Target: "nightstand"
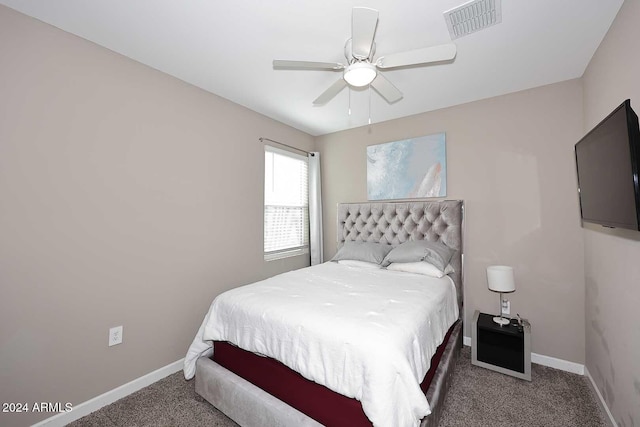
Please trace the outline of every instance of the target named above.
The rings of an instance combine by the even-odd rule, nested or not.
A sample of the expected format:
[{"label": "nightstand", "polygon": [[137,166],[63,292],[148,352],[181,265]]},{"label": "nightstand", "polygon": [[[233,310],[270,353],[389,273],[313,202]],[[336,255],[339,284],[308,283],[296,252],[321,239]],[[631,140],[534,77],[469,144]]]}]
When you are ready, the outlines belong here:
[{"label": "nightstand", "polygon": [[530,323],[524,319],[522,330],[512,324],[501,326],[493,321],[493,315],[482,313],[476,310],[474,316],[472,326],[472,364],[526,380],[531,381]]}]

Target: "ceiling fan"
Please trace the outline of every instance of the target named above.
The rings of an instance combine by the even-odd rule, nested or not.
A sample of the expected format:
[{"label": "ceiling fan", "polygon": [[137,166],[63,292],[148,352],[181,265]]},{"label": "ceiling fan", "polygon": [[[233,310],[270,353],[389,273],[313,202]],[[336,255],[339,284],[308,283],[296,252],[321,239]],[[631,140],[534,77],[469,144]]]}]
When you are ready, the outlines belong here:
[{"label": "ceiling fan", "polygon": [[375,45],[374,39],[378,21],[378,10],[364,7],[354,7],[352,13],[352,37],[346,41],[344,50],[347,64],[328,62],[321,62],[286,60],[273,60],[274,69],[294,69],[343,71],[343,76],[312,102],[315,106],[325,104],[339,93],[347,85],[358,88],[370,85],[390,104],[398,101],[404,96],[380,71],[450,60],[454,59],[456,55],[456,45],[451,43],[418,49],[379,57],[374,63]]}]

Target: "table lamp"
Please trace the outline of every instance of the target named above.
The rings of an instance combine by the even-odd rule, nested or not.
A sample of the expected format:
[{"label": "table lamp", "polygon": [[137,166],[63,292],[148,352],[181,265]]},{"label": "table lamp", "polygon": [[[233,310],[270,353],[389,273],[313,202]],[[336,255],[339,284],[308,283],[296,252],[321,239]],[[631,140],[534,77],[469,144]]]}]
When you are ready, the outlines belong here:
[{"label": "table lamp", "polygon": [[514,271],[512,267],[506,266],[489,266],[487,269],[487,276],[488,288],[492,291],[500,293],[500,300],[499,311],[500,315],[493,318],[493,321],[501,325],[509,324],[509,320],[503,317],[502,316],[502,304],[503,298],[501,294],[515,291]]}]

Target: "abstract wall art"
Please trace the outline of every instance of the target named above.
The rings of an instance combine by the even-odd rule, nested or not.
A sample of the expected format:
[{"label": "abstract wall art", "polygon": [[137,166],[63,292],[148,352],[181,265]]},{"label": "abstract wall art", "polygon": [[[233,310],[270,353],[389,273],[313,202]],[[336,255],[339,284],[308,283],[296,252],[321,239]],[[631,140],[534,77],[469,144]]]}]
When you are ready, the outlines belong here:
[{"label": "abstract wall art", "polygon": [[431,135],[374,145],[367,147],[367,188],[369,200],[381,200],[446,197],[446,153],[445,132]]}]

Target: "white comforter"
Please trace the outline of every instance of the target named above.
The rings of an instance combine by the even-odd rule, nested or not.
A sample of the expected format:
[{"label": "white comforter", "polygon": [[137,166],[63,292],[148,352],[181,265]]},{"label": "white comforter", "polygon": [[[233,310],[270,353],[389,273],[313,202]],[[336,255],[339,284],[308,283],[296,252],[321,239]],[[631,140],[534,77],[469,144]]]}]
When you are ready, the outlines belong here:
[{"label": "white comforter", "polygon": [[452,280],[446,276],[440,279],[409,273],[351,267],[328,262],[319,265],[282,274],[266,280],[225,292],[214,300],[185,358],[184,374],[188,380],[195,375],[195,363],[198,357],[212,354],[211,340],[229,341],[246,350],[275,358],[305,377],[339,393],[360,400],[366,415],[375,426],[414,426],[430,412],[430,407],[419,385],[429,368],[431,358],[449,328],[458,318],[455,287]]}]

